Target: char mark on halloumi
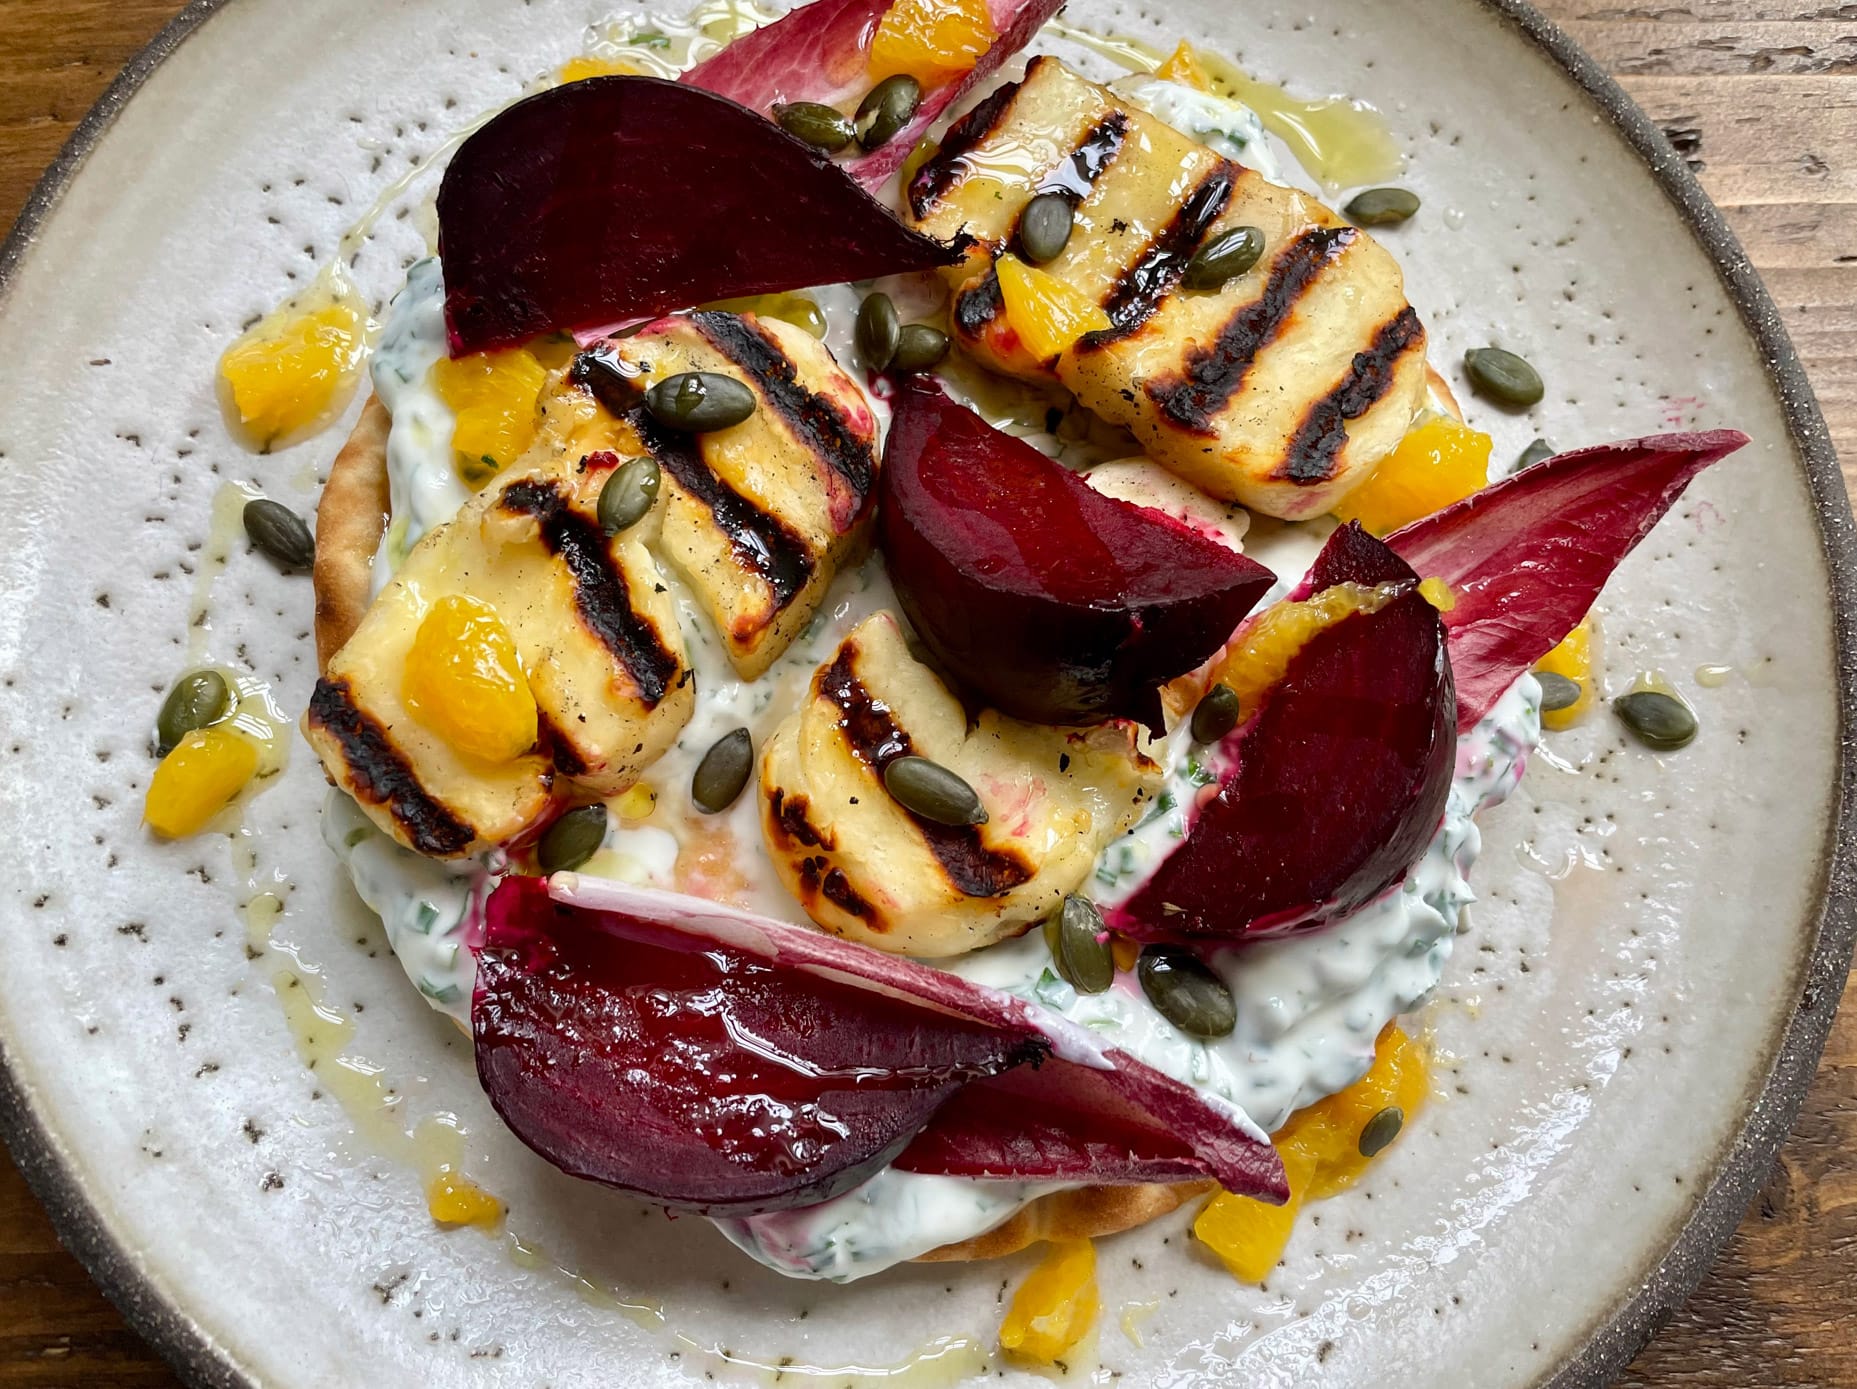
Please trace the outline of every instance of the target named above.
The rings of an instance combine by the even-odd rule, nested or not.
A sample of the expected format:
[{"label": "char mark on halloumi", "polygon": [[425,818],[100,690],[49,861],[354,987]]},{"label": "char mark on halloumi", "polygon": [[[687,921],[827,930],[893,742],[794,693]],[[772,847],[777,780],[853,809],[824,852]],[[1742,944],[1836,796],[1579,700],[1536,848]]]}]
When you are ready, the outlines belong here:
[{"label": "char mark on halloumi", "polygon": [[1121,273],[1101,303],[1113,326],[1108,330],[1087,335],[1078,347],[1085,351],[1098,350],[1133,333],[1158,310],[1163,300],[1178,287],[1188,264],[1211,226],[1230,204],[1236,182],[1243,170],[1223,161],[1199,181],[1133,261]]},{"label": "char mark on halloumi", "polygon": [[1346,377],[1329,395],[1312,405],[1292,440],[1279,475],[1295,483],[1323,482],[1333,475],[1338,457],[1347,442],[1346,422],[1360,418],[1393,388],[1396,363],[1415,345],[1422,348],[1425,332],[1415,310],[1409,304],[1378,330],[1370,347],[1355,356]]}]

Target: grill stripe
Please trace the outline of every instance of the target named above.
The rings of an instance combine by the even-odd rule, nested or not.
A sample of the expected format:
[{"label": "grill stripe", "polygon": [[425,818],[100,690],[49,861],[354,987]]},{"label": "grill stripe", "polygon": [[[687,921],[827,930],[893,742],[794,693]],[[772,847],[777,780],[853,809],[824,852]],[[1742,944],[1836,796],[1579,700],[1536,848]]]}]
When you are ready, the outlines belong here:
[{"label": "grill stripe", "polygon": [[356,798],[387,807],[418,853],[445,858],[460,853],[475,840],[477,832],[427,792],[385,728],[357,706],[347,680],[318,678],[306,709],[311,724],[327,733],[339,744]]},{"label": "grill stripe", "polygon": [[872,493],[877,463],[871,444],[854,434],[842,413],[831,400],[799,385],[797,367],[775,341],[732,313],[694,312],[690,319],[713,348],[745,371],[771,408],[810,452],[842,480],[859,502],[853,511],[860,515]]},{"label": "grill stripe", "polygon": [[953,323],[959,333],[970,339],[979,339],[990,324],[1004,312],[1003,297],[996,269],[990,265],[984,276],[975,284],[957,295],[952,310]]},{"label": "grill stripe", "polygon": [[1212,423],[1241,388],[1254,359],[1285,327],[1298,303],[1326,267],[1337,259],[1360,234],[1352,227],[1314,229],[1294,241],[1273,262],[1262,295],[1237,310],[1220,331],[1214,344],[1188,356],[1183,375],[1149,382],[1143,389],[1168,419],[1187,430],[1209,435],[1215,433]]},{"label": "grill stripe", "polygon": [[918,169],[907,190],[910,209],[917,219],[925,218],[956,182],[963,159],[997,129],[1022,84],[1012,83],[997,88],[947,131],[936,153]]},{"label": "grill stripe", "polygon": [[709,511],[717,526],[729,540],[733,556],[740,565],[760,577],[772,592],[776,610],[786,608],[807,584],[815,568],[807,543],[778,519],[739,494],[709,468],[691,436],[664,429],[641,407],[626,417],[663,470]]},{"label": "grill stripe", "polygon": [[1040,194],[1053,192],[1065,194],[1074,205],[1082,201],[1122,149],[1129,126],[1128,114],[1120,109],[1112,109],[1088,130],[1072,152],[1043,178],[1037,190]]},{"label": "grill stripe", "polygon": [[1102,304],[1113,326],[1108,330],[1087,334],[1079,343],[1079,352],[1099,349],[1132,334],[1157,311],[1163,300],[1175,289],[1210,225],[1227,209],[1242,169],[1228,161],[1221,161],[1181,202],[1168,222],[1150,240],[1139,255],[1123,272]]},{"label": "grill stripe", "polygon": [[574,585],[576,609],[583,623],[628,672],[645,707],[656,708],[680,670],[678,658],[665,646],[654,626],[632,608],[626,579],[611,559],[607,539],[596,521],[578,512],[552,482],[529,478],[505,486],[497,505],[506,512],[536,518],[544,545],[566,566]]},{"label": "grill stripe", "polygon": [[1424,344],[1425,333],[1415,309],[1408,305],[1379,328],[1369,348],[1355,355],[1344,380],[1327,396],[1313,404],[1290,441],[1284,462],[1274,476],[1304,485],[1324,482],[1333,477],[1338,456],[1347,439],[1345,422],[1364,416],[1391,388],[1395,363],[1411,346]]},{"label": "grill stripe", "polygon": [[[852,668],[856,647],[846,644],[817,679],[817,690],[840,710],[845,737],[857,755],[879,775],[888,763],[914,752],[911,738],[895,721],[888,707],[873,697]],[[952,884],[968,897],[997,897],[1032,878],[1033,871],[1017,853],[987,847],[977,826],[943,826],[907,813]]]}]

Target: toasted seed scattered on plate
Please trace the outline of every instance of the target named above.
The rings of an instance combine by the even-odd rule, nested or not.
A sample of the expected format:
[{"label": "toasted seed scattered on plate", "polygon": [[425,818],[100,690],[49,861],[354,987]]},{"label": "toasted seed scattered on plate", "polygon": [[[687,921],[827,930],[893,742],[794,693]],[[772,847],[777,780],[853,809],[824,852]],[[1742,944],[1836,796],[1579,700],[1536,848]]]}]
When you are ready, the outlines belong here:
[{"label": "toasted seed scattered on plate", "polygon": [[941,825],[962,826],[985,824],[989,815],[973,787],[953,771],[924,757],[910,755],[896,758],[885,765],[882,774],[886,789],[894,800],[919,817]]},{"label": "toasted seed scattered on plate", "polygon": [[1367,190],[1357,195],[1345,205],[1344,211],[1349,220],[1360,226],[1380,226],[1395,225],[1407,221],[1419,211],[1421,204],[1419,197],[1408,189],[1395,187],[1384,187]]},{"label": "toasted seed scattered on plate", "polygon": [[719,431],[743,422],[755,412],[756,402],[752,389],[733,377],[713,372],[685,372],[664,378],[645,391],[644,404],[653,417],[668,427],[692,433]]},{"label": "toasted seed scattered on plate", "polygon": [[1526,447],[1518,459],[1517,471],[1530,467],[1557,455],[1554,446],[1545,439],[1537,438]]},{"label": "toasted seed scattered on plate", "polygon": [[546,873],[570,871],[586,863],[603,844],[609,817],[604,804],[595,803],[578,807],[565,813],[545,832],[537,847],[537,865]]},{"label": "toasted seed scattered on plate", "polygon": [[1535,677],[1541,688],[1541,712],[1553,712],[1570,708],[1578,702],[1584,692],[1579,681],[1554,672],[1536,671]]},{"label": "toasted seed scattered on plate", "polygon": [[865,97],[857,109],[853,127],[861,147],[867,151],[875,150],[888,142],[914,117],[922,99],[922,87],[916,79],[906,74],[898,74],[878,83]]},{"label": "toasted seed scattered on plate", "polygon": [[1613,700],[1613,708],[1618,717],[1639,740],[1656,750],[1675,750],[1685,747],[1697,736],[1699,725],[1695,715],[1683,701],[1670,694],[1654,690],[1639,690]]},{"label": "toasted seed scattered on plate", "polygon": [[307,525],[297,513],[282,504],[266,498],[248,501],[242,512],[243,525],[253,546],[285,570],[307,570],[313,566],[315,553],[314,539]]},{"label": "toasted seed scattered on plate", "polygon": [[1136,972],[1144,992],[1155,1008],[1181,1031],[1201,1039],[1210,1040],[1230,1035],[1236,1024],[1236,1004],[1225,982],[1205,963],[1185,948],[1159,945],[1144,948]]},{"label": "toasted seed scattered on plate", "polygon": [[1228,686],[1220,682],[1212,686],[1197,704],[1191,717],[1190,732],[1194,742],[1204,745],[1219,742],[1236,727],[1241,713],[1238,695]]},{"label": "toasted seed scattered on plate", "polygon": [[836,152],[846,147],[854,138],[855,132],[852,121],[834,107],[816,102],[800,101],[774,105],[773,112],[777,123],[790,134],[807,144],[827,152]]},{"label": "toasted seed scattered on plate", "polygon": [[887,294],[876,292],[866,297],[860,306],[855,327],[855,337],[860,357],[868,369],[878,372],[888,369],[896,352],[900,335],[900,324],[893,302]]},{"label": "toasted seed scattered on plate", "polygon": [[164,757],[190,732],[210,726],[224,719],[232,711],[233,697],[229,684],[219,672],[208,669],[192,671],[182,676],[164,699],[156,720],[157,754]]},{"label": "toasted seed scattered on plate", "polygon": [[1525,408],[1539,402],[1544,397],[1544,385],[1540,376],[1530,364],[1518,355],[1499,348],[1488,347],[1468,350],[1464,358],[1466,373],[1474,389],[1484,397],[1511,408]]},{"label": "toasted seed scattered on plate", "polygon": [[1391,1144],[1402,1130],[1405,1116],[1400,1106],[1388,1106],[1375,1113],[1362,1128],[1358,1141],[1358,1151],[1363,1158],[1373,1158]]},{"label": "toasted seed scattered on plate", "polygon": [[701,812],[713,814],[727,809],[741,793],[752,771],[753,759],[752,738],[747,727],[737,727],[716,741],[704,755],[692,778],[692,799]]},{"label": "toasted seed scattered on plate", "polygon": [[614,471],[602,487],[597,504],[597,516],[602,530],[609,538],[634,525],[649,512],[659,492],[661,481],[661,467],[652,457],[638,457],[629,460]]},{"label": "toasted seed scattered on plate", "polygon": [[900,327],[896,349],[890,363],[890,369],[897,372],[908,373],[925,370],[935,365],[945,358],[949,349],[949,340],[946,334],[926,324],[913,323]]},{"label": "toasted seed scattered on plate", "polygon": [[1115,964],[1100,911],[1089,899],[1073,894],[1065,898],[1059,912],[1046,921],[1042,930],[1057,973],[1081,993],[1094,994],[1106,991],[1114,981]]},{"label": "toasted seed scattered on plate", "polygon": [[1048,192],[1033,197],[1021,213],[1018,230],[1019,249],[1026,260],[1041,265],[1054,260],[1066,248],[1074,227],[1074,210],[1070,199],[1062,193]]},{"label": "toasted seed scattered on plate", "polygon": [[1229,281],[1249,271],[1262,256],[1266,245],[1264,234],[1255,226],[1242,226],[1220,233],[1198,249],[1188,262],[1181,281],[1188,290],[1207,291],[1220,289]]}]

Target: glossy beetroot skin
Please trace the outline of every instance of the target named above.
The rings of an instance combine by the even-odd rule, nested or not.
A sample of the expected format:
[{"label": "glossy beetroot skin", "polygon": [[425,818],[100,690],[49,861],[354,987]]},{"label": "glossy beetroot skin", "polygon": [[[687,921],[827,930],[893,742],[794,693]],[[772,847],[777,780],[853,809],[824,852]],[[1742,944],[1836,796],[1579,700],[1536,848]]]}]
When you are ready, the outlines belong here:
[{"label": "glossy beetroot skin", "polygon": [[900,603],[937,661],[986,702],[1015,717],[1049,724],[1084,724],[1124,716],[1160,728],[1159,685],[1200,665],[1218,650],[1274,580],[1266,568],[1166,515],[1107,496],[1024,442],[1002,433],[928,383],[912,381],[900,387],[886,449],[879,515],[880,539]]},{"label": "glossy beetroot skin", "polygon": [[[1072,1171],[1083,1157],[1102,1163],[1097,1181],[1216,1178],[1232,1188],[1279,1200],[1287,1193],[1274,1151],[1241,1117],[1021,1001],[912,962],[712,903],[564,874],[552,881],[507,878],[490,898],[473,1020],[480,1080],[512,1131],[558,1167],[673,1208],[727,1216],[767,1214],[831,1198],[919,1143],[916,1169],[1035,1180]],[[974,1087],[1011,1080],[1004,1102],[958,1105]]]},{"label": "glossy beetroot skin", "polygon": [[454,355],[518,344],[545,332],[592,328],[719,299],[933,268],[959,260],[958,250],[908,229],[830,160],[731,100],[696,87],[644,77],[603,76],[566,84],[519,101],[489,121],[460,147],[446,172],[437,202],[450,348]]},{"label": "glossy beetroot skin", "polygon": [[1456,691],[1459,731],[1474,727],[1509,686],[1560,642],[1586,615],[1615,568],[1655,526],[1700,471],[1744,446],[1748,437],[1736,430],[1653,436],[1576,451],[1542,461],[1388,537],[1387,544],[1423,576],[1441,578],[1451,586],[1457,602],[1445,618]]},{"label": "glossy beetroot skin", "polygon": [[1135,894],[1111,914],[1111,925],[1138,938],[1220,943],[1314,928],[1360,907],[1400,880],[1440,824],[1455,766],[1455,704],[1441,616],[1417,590],[1417,575],[1386,546],[1351,524],[1331,537],[1298,597],[1341,583],[1400,586],[1401,591],[1378,610],[1350,615],[1315,635],[1292,659],[1282,680],[1263,695],[1260,705],[1221,745],[1216,762],[1226,767],[1218,792],[1190,819],[1188,835]]}]

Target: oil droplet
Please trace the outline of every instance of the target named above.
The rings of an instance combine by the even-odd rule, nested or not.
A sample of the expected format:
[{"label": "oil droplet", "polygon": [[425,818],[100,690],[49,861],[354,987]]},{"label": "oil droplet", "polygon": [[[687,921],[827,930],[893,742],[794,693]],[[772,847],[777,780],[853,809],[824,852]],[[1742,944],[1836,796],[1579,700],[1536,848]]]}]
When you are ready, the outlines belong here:
[{"label": "oil droplet", "polygon": [[244,534],[242,517],[245,504],[259,495],[258,490],[231,483],[222,483],[215,493],[211,507],[207,537],[196,559],[188,615],[189,630],[188,657],[190,665],[198,663],[202,658],[210,629],[209,608],[214,582],[227,563],[237,539]]},{"label": "oil droplet", "polygon": [[244,911],[248,943],[253,950],[262,952],[268,948],[274,928],[283,911],[283,901],[274,893],[266,891],[256,894],[247,901]]},{"label": "oil droplet", "polygon": [[1143,1348],[1145,1344],[1142,1334],[1142,1328],[1158,1311],[1161,1305],[1159,1299],[1147,1301],[1132,1302],[1121,1308],[1120,1319],[1121,1329],[1125,1337],[1137,1348]]},{"label": "oil droplet", "polygon": [[1697,667],[1694,673],[1696,683],[1705,688],[1719,688],[1727,684],[1734,673],[1734,667],[1723,664],[1704,664]]},{"label": "oil droplet", "polygon": [[354,395],[369,342],[377,327],[339,257],[327,264],[308,288],[282,303],[239,336],[221,355],[218,372],[220,402],[230,433],[247,447],[262,454],[314,436],[338,417]]},{"label": "oil droplet", "polygon": [[556,77],[565,82],[609,72],[637,73],[671,79],[716,52],[734,38],[778,18],[780,11],[745,0],[708,0],[680,19],[625,15],[609,19],[591,29],[583,54],[563,64]]}]

